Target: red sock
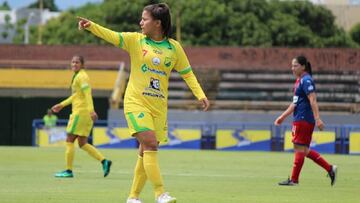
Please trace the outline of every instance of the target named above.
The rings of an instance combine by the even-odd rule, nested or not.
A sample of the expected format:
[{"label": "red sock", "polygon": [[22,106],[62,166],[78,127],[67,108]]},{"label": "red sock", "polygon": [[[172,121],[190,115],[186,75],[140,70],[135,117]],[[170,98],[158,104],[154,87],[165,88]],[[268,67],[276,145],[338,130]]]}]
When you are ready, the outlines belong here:
[{"label": "red sock", "polygon": [[314,150],[310,150],[307,156],[307,158],[313,159],[312,160],[323,168],[328,172],[331,170],[331,165],[322,157],[321,156],[319,153]]},{"label": "red sock", "polygon": [[293,167],[291,180],[296,183],[298,183],[299,176],[304,162],[305,154],[304,152],[298,152],[296,151],[294,155],[294,165]]}]

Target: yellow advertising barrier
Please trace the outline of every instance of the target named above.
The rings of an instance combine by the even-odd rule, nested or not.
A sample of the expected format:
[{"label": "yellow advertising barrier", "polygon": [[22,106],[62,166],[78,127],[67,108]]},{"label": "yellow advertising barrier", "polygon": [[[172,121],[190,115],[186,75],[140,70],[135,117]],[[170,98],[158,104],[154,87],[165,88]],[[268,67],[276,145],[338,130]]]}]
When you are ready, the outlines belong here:
[{"label": "yellow advertising barrier", "polygon": [[[3,88],[52,88],[69,89],[73,73],[70,69],[66,70],[50,70],[28,69],[0,69],[0,87]],[[118,71],[100,70],[86,70],[90,78],[92,89],[108,90],[112,90],[115,82]]]},{"label": "yellow advertising barrier", "polygon": [[[312,137],[312,141],[310,145],[310,147],[314,148],[319,147],[322,145],[332,145],[328,147],[329,152],[333,151],[334,150],[335,140],[335,132],[327,131],[319,132],[321,131],[314,131]],[[286,131],[284,141],[284,150],[291,150],[293,149],[292,136],[292,132],[290,131]]]},{"label": "yellow advertising barrier", "polygon": [[258,143],[266,141],[265,148],[263,149],[266,149],[270,147],[270,142],[271,132],[268,130],[245,130],[241,131],[233,130],[218,130],[216,133],[216,149],[235,148],[239,148],[247,146],[248,147],[253,147],[251,148],[255,150],[257,149],[261,150],[261,147],[265,147],[263,146],[255,146],[256,143]]},{"label": "yellow advertising barrier", "polygon": [[136,147],[137,144],[135,138],[130,135],[128,128],[117,128],[99,127],[95,127],[93,130],[93,145],[97,146],[106,147],[126,147],[124,148],[132,147]]},{"label": "yellow advertising barrier", "polygon": [[349,142],[349,153],[353,153],[360,154],[360,133],[358,132],[354,133],[350,133]]},{"label": "yellow advertising barrier", "polygon": [[[65,146],[66,136],[66,128],[64,127],[53,127],[55,128],[45,129],[37,129],[36,136],[37,136],[36,140],[36,144],[39,146],[44,147],[52,147]],[[75,142],[75,146],[78,146],[77,139]]]},{"label": "yellow advertising barrier", "polygon": [[[93,127],[92,142],[94,146],[116,148],[133,148],[137,147],[137,142],[135,138],[130,135],[128,128],[110,127]],[[168,134],[169,140],[167,143],[162,143],[160,147],[165,147],[169,148],[173,147],[180,148],[187,148],[200,149],[201,129],[171,129]],[[36,129],[36,145],[43,147],[56,146],[64,146],[66,138],[66,131],[65,127],[57,127],[49,129]]]}]

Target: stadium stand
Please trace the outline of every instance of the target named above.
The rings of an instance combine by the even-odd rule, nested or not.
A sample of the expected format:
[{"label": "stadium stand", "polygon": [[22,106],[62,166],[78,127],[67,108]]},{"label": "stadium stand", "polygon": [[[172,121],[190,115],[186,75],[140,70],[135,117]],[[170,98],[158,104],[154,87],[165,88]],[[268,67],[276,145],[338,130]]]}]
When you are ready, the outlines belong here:
[{"label": "stadium stand", "polygon": [[[218,101],[228,101],[229,106],[236,101],[250,101],[253,105],[265,110],[273,110],[278,108],[280,104],[285,103],[286,106],[291,100],[293,94],[292,89],[294,82],[294,78],[291,73],[285,72],[255,72],[233,71],[221,71],[221,81],[219,84],[218,93],[216,99]],[[343,73],[330,73],[318,72],[313,74],[317,85],[318,94],[317,95],[320,106],[323,110],[357,112],[358,110],[354,104],[359,101],[358,75]],[[248,108],[255,108],[248,106]]]},{"label": "stadium stand", "polygon": [[[222,70],[220,71],[198,71],[199,79],[204,88],[207,92],[208,96],[213,102],[213,108],[218,109],[264,110],[265,111],[284,109],[290,102],[293,94],[292,89],[294,82],[294,78],[292,74],[288,72],[270,72]],[[317,84],[318,94],[318,99],[321,109],[328,111],[359,112],[359,106],[355,104],[359,102],[359,80],[358,75],[349,73],[334,73],[318,72],[314,74],[314,78]],[[196,104],[193,100],[193,96],[182,79],[178,74],[174,73],[170,76],[169,95],[169,106],[175,108],[187,106],[187,108],[196,108]]]},{"label": "stadium stand", "polygon": [[[260,48],[221,48],[202,48],[197,47],[185,49],[200,83],[211,101],[213,109],[260,110],[266,111],[283,110],[291,100],[294,81],[289,65],[292,57],[304,53],[308,55],[313,64],[314,79],[317,85],[319,106],[322,111],[332,111],[356,113],[360,112],[360,82],[359,59],[360,51],[355,49],[316,49]],[[129,63],[126,53],[115,47],[101,46],[28,46],[5,45],[0,48],[0,68],[15,69],[44,69],[49,70],[64,69],[68,68],[68,60],[73,54],[82,53],[87,59],[86,67],[91,70],[107,70],[116,71],[120,61],[124,61],[128,69]],[[169,94],[169,108],[197,109],[198,105],[193,96],[179,74],[173,72],[170,77]],[[94,88],[94,97],[105,97],[110,94],[111,89],[105,89],[101,90]],[[9,90],[0,86],[0,95],[6,96]],[[44,94],[48,91],[40,91],[37,88],[36,92]]]}]

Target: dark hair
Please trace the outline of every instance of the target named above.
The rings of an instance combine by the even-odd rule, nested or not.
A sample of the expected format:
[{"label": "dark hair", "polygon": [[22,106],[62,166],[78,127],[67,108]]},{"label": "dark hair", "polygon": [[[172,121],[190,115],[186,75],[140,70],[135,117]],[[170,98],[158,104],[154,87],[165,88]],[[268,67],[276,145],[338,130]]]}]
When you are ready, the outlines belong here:
[{"label": "dark hair", "polygon": [[311,75],[312,75],[312,68],[310,63],[305,56],[301,55],[299,56],[298,56],[295,58],[300,65],[305,66],[305,72],[306,72]]},{"label": "dark hair", "polygon": [[76,57],[78,58],[82,66],[83,69],[84,67],[84,62],[85,64],[84,57],[80,55],[74,55],[73,58]]},{"label": "dark hair", "polygon": [[161,3],[157,4],[154,4],[148,5],[144,7],[144,10],[149,12],[154,19],[159,20],[161,21],[161,25],[162,27],[163,33],[166,37],[170,37],[171,33],[171,20],[170,9],[166,3]]}]

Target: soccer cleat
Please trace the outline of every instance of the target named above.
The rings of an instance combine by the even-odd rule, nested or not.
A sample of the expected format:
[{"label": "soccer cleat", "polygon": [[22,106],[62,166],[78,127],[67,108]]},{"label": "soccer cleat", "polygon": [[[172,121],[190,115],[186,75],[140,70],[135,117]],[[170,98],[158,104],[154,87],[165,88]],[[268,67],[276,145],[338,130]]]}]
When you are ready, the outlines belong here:
[{"label": "soccer cleat", "polygon": [[102,163],[104,175],[104,177],[108,176],[109,172],[110,174],[110,170],[112,163],[112,161],[105,159]]},{"label": "soccer cleat", "polygon": [[62,178],[72,178],[74,177],[72,171],[70,170],[64,170],[66,171],[62,171],[55,174],[55,177]]},{"label": "soccer cleat", "polygon": [[296,186],[299,184],[295,182],[294,182],[288,178],[287,180],[277,183],[281,186]]},{"label": "soccer cleat", "polygon": [[176,203],[176,198],[172,197],[166,192],[162,194],[156,199],[156,203]]},{"label": "soccer cleat", "polygon": [[143,203],[138,199],[132,198],[128,198],[126,203]]},{"label": "soccer cleat", "polygon": [[334,185],[336,181],[337,171],[337,167],[336,165],[332,165],[331,168],[331,169],[328,173],[328,177],[330,177],[331,181],[331,186],[332,186]]}]

